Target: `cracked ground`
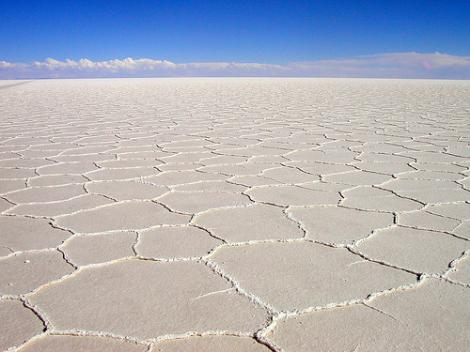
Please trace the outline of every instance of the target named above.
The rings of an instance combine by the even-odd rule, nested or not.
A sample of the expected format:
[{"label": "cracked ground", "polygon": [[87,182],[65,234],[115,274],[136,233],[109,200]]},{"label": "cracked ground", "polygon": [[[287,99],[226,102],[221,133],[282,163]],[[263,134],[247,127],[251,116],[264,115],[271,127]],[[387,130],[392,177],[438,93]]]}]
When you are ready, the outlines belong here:
[{"label": "cracked ground", "polygon": [[470,82],[459,81],[289,79],[116,79],[14,82],[0,81],[0,350],[24,352],[86,351],[91,352],[180,352],[239,351],[248,352],[373,351],[468,351],[470,340]]}]

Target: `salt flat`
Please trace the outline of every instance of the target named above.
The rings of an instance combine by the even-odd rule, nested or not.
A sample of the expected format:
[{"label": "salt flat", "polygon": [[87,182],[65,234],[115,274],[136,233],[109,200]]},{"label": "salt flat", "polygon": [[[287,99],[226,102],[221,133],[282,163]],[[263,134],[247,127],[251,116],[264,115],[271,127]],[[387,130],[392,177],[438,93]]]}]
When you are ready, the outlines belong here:
[{"label": "salt flat", "polygon": [[199,79],[133,79],[0,82],[0,351],[163,351],[168,352],[201,351],[467,351],[470,341],[470,81],[428,81],[344,79]]}]

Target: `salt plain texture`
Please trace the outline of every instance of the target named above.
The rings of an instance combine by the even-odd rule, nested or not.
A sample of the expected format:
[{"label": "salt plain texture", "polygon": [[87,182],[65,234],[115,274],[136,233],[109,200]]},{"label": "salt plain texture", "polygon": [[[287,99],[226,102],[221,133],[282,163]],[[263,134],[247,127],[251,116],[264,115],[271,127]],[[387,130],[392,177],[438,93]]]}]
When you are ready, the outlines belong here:
[{"label": "salt plain texture", "polygon": [[92,351],[173,352],[198,351],[293,351],[468,351],[470,340],[470,82],[342,79],[137,79],[0,82],[0,350],[24,352]]}]

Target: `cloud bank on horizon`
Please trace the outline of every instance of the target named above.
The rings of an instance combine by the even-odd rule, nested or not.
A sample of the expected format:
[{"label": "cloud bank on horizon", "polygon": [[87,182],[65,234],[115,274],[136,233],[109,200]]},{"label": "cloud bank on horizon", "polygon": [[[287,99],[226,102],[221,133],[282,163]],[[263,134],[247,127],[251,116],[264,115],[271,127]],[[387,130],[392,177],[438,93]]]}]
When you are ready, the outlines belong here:
[{"label": "cloud bank on horizon", "polygon": [[470,56],[459,56],[441,53],[397,52],[355,57],[342,59],[320,60],[279,64],[228,62],[207,62],[175,63],[170,61],[145,58],[135,59],[131,58],[100,61],[93,61],[88,59],[72,60],[68,59],[63,61],[50,58],[43,61],[35,61],[31,63],[19,63],[0,61],[0,79],[78,78],[135,77],[189,77],[212,76],[216,77],[229,76],[297,77],[355,77],[378,78],[417,78],[440,79],[470,79]]}]

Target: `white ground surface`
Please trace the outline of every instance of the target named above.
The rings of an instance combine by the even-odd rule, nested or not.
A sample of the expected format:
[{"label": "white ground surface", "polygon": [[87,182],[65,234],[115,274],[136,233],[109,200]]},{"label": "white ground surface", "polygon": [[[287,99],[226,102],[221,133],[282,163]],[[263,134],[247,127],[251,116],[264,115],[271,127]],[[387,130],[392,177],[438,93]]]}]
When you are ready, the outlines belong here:
[{"label": "white ground surface", "polygon": [[468,351],[470,344],[470,82],[380,80],[252,79],[146,79],[138,80],[92,80],[0,82],[0,351],[174,351],[292,351]]}]

